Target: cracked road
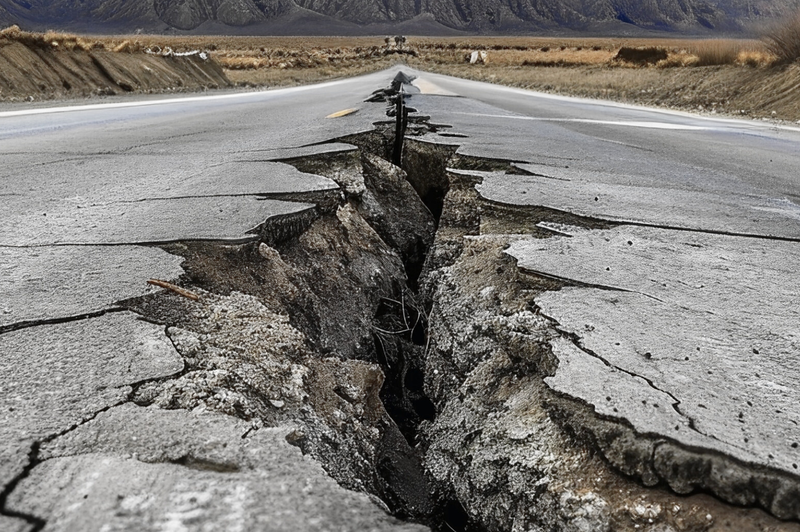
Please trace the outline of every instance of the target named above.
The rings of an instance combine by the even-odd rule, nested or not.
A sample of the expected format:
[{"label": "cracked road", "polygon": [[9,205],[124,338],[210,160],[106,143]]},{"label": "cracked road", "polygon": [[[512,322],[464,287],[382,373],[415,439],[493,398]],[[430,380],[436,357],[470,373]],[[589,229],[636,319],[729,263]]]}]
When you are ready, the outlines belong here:
[{"label": "cracked road", "polygon": [[[101,413],[116,419],[114,431],[148,414],[130,403],[133,386],[182,373],[184,365],[161,326],[150,324],[120,306],[119,301],[159,291],[145,283],[150,278],[177,280],[182,259],[153,245],[174,242],[206,241],[236,243],[259,240],[258,229],[268,219],[314,206],[301,201],[307,195],[339,188],[333,181],[272,160],[288,156],[327,152],[332,147],[301,148],[339,136],[372,129],[372,123],[383,118],[379,105],[333,122],[324,117],[343,108],[356,106],[391,77],[384,73],[355,80],[284,91],[235,94],[48,109],[15,110],[0,113],[0,150],[4,163],[0,178],[4,214],[0,228],[0,364],[4,374],[0,382],[0,483],[2,490],[0,529],[7,531],[39,529],[47,521],[53,530],[91,530],[113,520],[107,512],[119,511],[115,488],[133,494],[120,527],[160,527],[205,515],[205,526],[225,528],[231,523],[248,530],[266,518],[283,530],[299,529],[316,519],[321,531],[335,525],[348,530],[411,530],[417,527],[396,522],[365,496],[339,488],[321,468],[285,441],[286,427],[258,437],[264,445],[241,439],[249,425],[209,415],[197,421],[185,411],[148,423],[153,448],[176,445],[198,455],[208,452],[208,441],[232,439],[231,457],[248,445],[265,454],[260,464],[220,482],[213,472],[199,472],[171,462],[152,467],[130,459],[131,448],[105,449],[102,461],[84,446],[65,451],[58,443]],[[135,498],[145,490],[168,495],[148,520],[141,516],[150,503]],[[218,482],[219,505],[209,504],[199,485]],[[54,475],[74,482],[51,491],[39,489]],[[38,451],[45,444],[55,445],[65,456],[45,460]],[[58,498],[57,490],[88,491],[74,501]],[[172,483],[156,488],[146,475],[168,476]],[[101,468],[105,484],[92,489],[93,468]],[[268,500],[278,501],[271,515],[260,515],[260,509]],[[141,478],[142,487],[125,484],[125,477]],[[198,423],[207,427],[205,435],[195,434]],[[275,199],[289,195],[299,202]],[[302,501],[312,492],[314,504]],[[350,508],[346,514],[338,511],[340,505]]]},{"label": "cracked road", "polygon": [[[563,334],[551,344],[559,363],[557,373],[545,381],[553,390],[587,403],[600,415],[625,422],[648,439],[650,458],[636,465],[646,485],[665,481],[680,494],[700,487],[728,494],[729,500],[752,505],[761,495],[743,486],[765,482],[762,473],[780,485],[769,505],[777,516],[798,519],[797,482],[800,459],[800,397],[798,365],[800,351],[798,263],[800,248],[800,180],[795,172],[800,162],[800,130],[763,123],[718,119],[563,98],[531,95],[522,91],[425,75],[426,80],[465,98],[415,97],[415,106],[468,137],[459,140],[458,154],[514,160],[517,172],[460,172],[482,178],[478,193],[489,202],[558,211],[611,224],[608,230],[591,230],[566,224],[540,224],[557,235],[546,240],[521,236],[507,250],[522,270],[563,282],[567,287],[538,297],[535,303]],[[687,466],[659,459],[660,441],[680,448]],[[690,470],[699,463],[721,478],[707,479]]]},{"label": "cracked road", "polygon": [[[202,517],[209,526],[250,529],[266,526],[263,507],[275,507],[272,524],[285,531],[317,521],[321,530],[421,530],[390,518],[369,497],[339,488],[316,463],[285,442],[290,426],[258,431],[246,441],[249,424],[224,415],[137,407],[131,401],[133,386],[181,374],[185,365],[162,327],[143,321],[119,302],[160,291],[145,282],[151,278],[174,280],[182,275],[182,259],[161,249],[164,244],[203,241],[236,244],[256,241],[266,220],[313,207],[315,193],[339,189],[334,180],[300,171],[277,160],[353,149],[325,141],[372,130],[374,123],[386,119],[383,105],[362,103],[375,90],[388,85],[397,69],[353,79],[294,89],[50,109],[36,108],[0,112],[0,197],[5,209],[0,228],[0,505],[0,530],[90,530],[112,521],[125,530],[143,521],[152,530]],[[523,271],[564,282],[565,288],[538,296],[534,304],[560,333],[549,344],[559,363],[556,373],[545,380],[550,389],[589,405],[600,416],[632,427],[649,451],[634,473],[648,486],[664,481],[679,494],[701,489],[743,506],[759,504],[781,519],[800,519],[800,387],[800,285],[797,266],[800,255],[800,130],[762,122],[729,120],[549,96],[419,72],[408,103],[443,128],[418,138],[425,142],[458,146],[457,155],[513,162],[514,171],[450,170],[480,179],[479,196],[488,203],[567,214],[563,223],[540,223],[554,237],[542,240],[519,231],[507,252]],[[235,471],[219,472],[177,463],[188,455],[196,459],[239,463]],[[582,228],[578,218],[603,222],[605,229]],[[697,476],[690,469],[699,461],[715,474]],[[325,504],[301,504],[302,493],[311,493]],[[345,520],[335,510],[345,504],[357,518]],[[360,111],[335,119],[324,118],[349,107]],[[114,499],[115,489],[126,492],[124,504]],[[178,449],[167,458],[153,449]]]}]

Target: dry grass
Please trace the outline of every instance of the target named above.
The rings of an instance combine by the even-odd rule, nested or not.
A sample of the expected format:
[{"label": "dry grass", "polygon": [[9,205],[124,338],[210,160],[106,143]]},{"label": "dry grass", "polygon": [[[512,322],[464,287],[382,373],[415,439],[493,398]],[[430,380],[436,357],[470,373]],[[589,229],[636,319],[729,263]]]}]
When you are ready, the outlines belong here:
[{"label": "dry grass", "polygon": [[703,41],[692,47],[692,53],[698,57],[697,66],[730,65],[735,63],[741,50],[741,43],[738,41],[726,39]]},{"label": "dry grass", "polygon": [[[58,50],[77,49],[100,49],[122,53],[160,52],[168,48],[178,52],[206,50],[221,64],[230,80],[241,85],[271,87],[305,84],[377,71],[401,62],[418,69],[536,90],[673,107],[738,113],[745,108],[756,117],[759,107],[748,103],[747,91],[764,92],[759,98],[765,102],[775,102],[774,94],[783,94],[782,107],[794,113],[794,70],[784,76],[771,67],[778,59],[769,43],[750,40],[649,39],[518,37],[411,37],[404,53],[387,48],[382,37],[259,37],[135,35],[110,37],[82,36],[55,33],[33,34],[10,28],[0,32],[0,44],[17,41]],[[656,63],[614,59],[622,47],[659,49],[667,52],[667,57]],[[475,51],[486,51],[486,63],[470,65],[468,56]]]},{"label": "dry grass", "polygon": [[36,33],[23,31],[15,25],[0,31],[0,44],[5,43],[18,42],[33,48],[50,48],[71,51],[77,50],[86,51],[103,47],[102,43],[94,39],[78,35],[59,32],[50,31],[43,33]]},{"label": "dry grass", "polygon": [[767,50],[777,58],[780,63],[791,63],[800,60],[800,11],[798,13],[767,31],[763,38],[766,45]]},{"label": "dry grass", "polygon": [[523,37],[427,37],[411,38],[408,43],[414,55],[397,55],[395,50],[387,50],[382,37],[271,37],[139,35],[106,37],[76,35],[51,32],[39,34],[20,31],[17,26],[0,31],[0,40],[14,40],[37,46],[48,46],[64,49],[103,49],[121,53],[139,53],[147,50],[160,51],[169,48],[177,52],[201,49],[209,51],[224,68],[230,71],[253,71],[265,69],[292,70],[321,69],[328,75],[339,72],[343,75],[383,67],[399,60],[422,65],[458,65],[467,62],[472,51],[487,51],[487,64],[499,67],[523,66],[528,67],[552,66],[557,67],[589,66],[626,67],[644,66],[613,59],[622,47],[636,48],[649,47],[668,50],[668,58],[657,65],[661,67],[676,67],[736,64],[761,67],[774,60],[763,42],[726,39],[713,40],[579,38]]},{"label": "dry grass", "polygon": [[690,48],[691,53],[697,57],[696,66],[726,65],[741,64],[751,66],[759,66],[769,63],[771,59],[764,44],[760,41],[725,39],[702,40]]}]

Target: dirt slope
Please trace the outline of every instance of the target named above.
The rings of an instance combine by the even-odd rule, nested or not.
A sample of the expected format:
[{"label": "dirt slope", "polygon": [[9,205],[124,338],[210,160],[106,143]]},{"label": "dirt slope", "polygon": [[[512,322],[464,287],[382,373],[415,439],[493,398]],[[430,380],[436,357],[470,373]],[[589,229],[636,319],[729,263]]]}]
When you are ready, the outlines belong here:
[{"label": "dirt slope", "polygon": [[176,55],[171,53],[117,52],[92,47],[75,40],[17,39],[0,34],[0,100],[11,101],[29,99],[42,99],[120,94],[130,92],[158,92],[178,90],[194,90],[225,87],[231,85],[219,64],[206,54]]}]

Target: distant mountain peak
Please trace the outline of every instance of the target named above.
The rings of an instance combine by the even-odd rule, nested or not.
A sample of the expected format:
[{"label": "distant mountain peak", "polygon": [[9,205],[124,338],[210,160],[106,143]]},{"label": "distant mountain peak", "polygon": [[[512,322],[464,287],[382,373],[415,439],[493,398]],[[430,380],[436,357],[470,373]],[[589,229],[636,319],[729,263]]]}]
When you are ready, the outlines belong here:
[{"label": "distant mountain peak", "polygon": [[170,31],[233,33],[307,33],[324,34],[328,23],[331,32],[374,33],[401,24],[413,33],[413,20],[427,20],[425,33],[437,28],[478,33],[515,33],[548,30],[590,30],[594,27],[625,27],[671,31],[737,31],[754,22],[783,15],[800,8],[800,0],[612,0],[0,0],[0,24],[17,24],[26,29],[60,29],[103,32],[128,31],[139,28],[149,32]]}]

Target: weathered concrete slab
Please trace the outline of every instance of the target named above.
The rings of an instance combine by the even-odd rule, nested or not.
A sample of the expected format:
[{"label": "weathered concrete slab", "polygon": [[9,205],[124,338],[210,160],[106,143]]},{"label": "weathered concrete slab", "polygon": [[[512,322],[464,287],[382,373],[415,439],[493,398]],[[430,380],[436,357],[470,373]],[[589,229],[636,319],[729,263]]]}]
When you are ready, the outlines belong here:
[{"label": "weathered concrete slab", "polygon": [[23,520],[0,515],[0,530],[7,532],[28,532],[34,529],[33,525]]},{"label": "weathered concrete slab", "polygon": [[7,246],[36,246],[74,244],[129,244],[171,242],[183,240],[219,240],[242,241],[253,240],[256,236],[246,234],[271,217],[301,211],[313,207],[308,204],[259,199],[252,197],[206,197],[115,203],[84,208],[51,202],[43,205],[38,211],[10,214],[0,228],[0,243]]},{"label": "weathered concrete slab", "polygon": [[[652,181],[668,188],[765,195],[777,198],[789,197],[796,200],[797,132],[771,123],[702,116],[595,101],[546,95],[487,83],[479,83],[421,72],[422,77],[463,97],[457,98],[417,95],[412,97],[414,108],[435,117],[436,122],[453,125],[454,131],[467,134],[468,138],[458,140],[460,154],[535,163],[631,178],[627,184],[641,185]],[[626,183],[613,177],[605,183]],[[435,134],[428,139],[437,142]]]},{"label": "weathered concrete slab", "polygon": [[298,193],[323,190],[337,189],[338,185],[330,179],[317,175],[300,172],[292,166],[276,162],[266,162],[262,160],[242,160],[220,164],[206,169],[186,182],[183,187],[178,188],[178,193],[184,192],[188,195],[195,195],[199,189],[205,194],[209,191],[216,194],[216,183],[224,183],[223,192],[235,195],[263,195],[281,193]]},{"label": "weathered concrete slab", "polygon": [[[34,439],[22,436],[15,439],[8,429],[13,423],[14,411],[5,409],[3,413],[2,422],[0,426],[0,432],[4,439],[0,445],[0,485],[2,489],[15,478],[22,474],[31,461],[29,455]],[[0,516],[0,525],[3,524],[2,518],[5,516]],[[5,530],[5,528],[0,527],[0,530]]]},{"label": "weathered concrete slab", "polygon": [[109,314],[96,318],[53,325],[43,325],[0,334],[0,410],[3,422],[0,428],[0,445],[3,462],[1,484],[5,484],[27,464],[27,454],[34,441],[59,433],[105,409],[126,400],[134,383],[175,374],[183,369],[183,362],[161,327],[135,319],[135,315],[126,312]]},{"label": "weathered concrete slab", "polygon": [[43,461],[10,497],[9,506],[13,509],[44,517],[50,530],[99,530],[101,526],[116,530],[192,530],[361,531],[423,531],[426,527],[402,523],[388,515],[365,495],[346,490],[337,485],[320,466],[285,441],[292,428],[267,428],[253,431],[251,425],[241,420],[216,414],[143,408],[128,404],[111,410],[46,446],[42,452]]},{"label": "weathered concrete slab", "polygon": [[582,216],[617,222],[632,222],[651,225],[725,233],[766,236],[800,240],[800,206],[790,201],[760,196],[685,190],[675,188],[609,184],[595,182],[569,181],[533,176],[520,176],[497,173],[484,173],[484,181],[478,188],[482,196],[489,200],[515,205],[536,206],[559,210]]},{"label": "weathered concrete slab", "polygon": [[336,184],[324,177],[301,173],[292,166],[267,161],[259,154],[244,154],[238,157],[222,153],[216,160],[207,160],[202,157],[189,157],[185,154],[138,154],[123,153],[98,155],[91,157],[72,156],[33,164],[36,159],[6,169],[0,181],[0,193],[15,195],[11,199],[17,209],[35,209],[43,203],[53,200],[83,207],[122,201],[143,201],[153,199],[194,197],[199,196],[233,196],[299,192],[336,188]]},{"label": "weathered concrete slab", "polygon": [[525,270],[586,285],[544,294],[535,300],[544,314],[557,321],[560,329],[576,337],[583,354],[557,343],[556,354],[563,363],[549,384],[559,391],[582,399],[606,416],[628,420],[641,434],[659,434],[690,447],[717,450],[750,464],[774,468],[797,476],[800,463],[798,428],[800,421],[800,374],[796,362],[800,351],[798,278],[793,266],[800,258],[800,247],[796,243],[632,227],[621,227],[603,231],[575,231],[571,237],[519,240],[507,250]]},{"label": "weathered concrete slab", "polygon": [[592,405],[597,413],[610,418],[624,419],[632,424],[637,431],[643,434],[651,433],[664,434],[672,437],[674,432],[680,432],[677,436],[686,444],[700,445],[705,442],[703,436],[691,428],[690,419],[681,414],[676,408],[680,404],[669,394],[651,385],[645,378],[608,364],[604,359],[592,355],[564,338],[555,338],[550,344],[558,360],[558,369],[555,376],[546,378],[545,382],[554,390],[582,400]]},{"label": "weathered concrete slab", "polygon": [[639,186],[659,186],[664,184],[664,180],[655,176],[645,175],[634,175],[610,171],[605,171],[578,167],[573,163],[572,165],[563,163],[541,164],[519,162],[521,163],[513,163],[513,166],[533,175],[561,181],[596,182],[611,184],[629,185],[635,183]]},{"label": "weathered concrete slab", "polygon": [[0,327],[16,323],[40,320],[50,320],[93,313],[111,308],[118,301],[157,290],[145,283],[149,278],[174,279],[183,273],[180,264],[182,259],[157,248],[147,247],[121,246],[113,248],[89,246],[67,246],[63,247],[18,248],[0,248]]},{"label": "weathered concrete slab", "polygon": [[[383,106],[364,106],[363,101],[377,88],[388,86],[396,72],[383,71],[355,78],[314,85],[266,91],[192,97],[169,98],[155,96],[144,102],[124,102],[120,105],[74,108],[62,113],[57,122],[50,114],[24,115],[3,118],[5,138],[1,152],[29,151],[37,154],[62,153],[92,155],[118,149],[137,154],[180,154],[207,162],[217,160],[222,155],[251,153],[280,146],[304,146],[360,131],[369,131],[375,121],[385,118]],[[325,119],[330,114],[347,108],[359,108],[359,112],[337,119]]]},{"label": "weathered concrete slab", "polygon": [[331,143],[316,144],[308,146],[279,148],[268,150],[264,150],[262,155],[265,159],[272,160],[279,160],[313,156],[346,153],[356,151],[357,148],[349,144],[337,142],[329,142]]},{"label": "weathered concrete slab", "polygon": [[799,275],[795,267],[800,259],[800,243],[644,227],[622,226],[606,230],[587,230],[570,226],[555,228],[568,236],[545,239],[519,239],[509,248],[508,253],[516,258],[521,268],[584,284],[643,294],[677,306],[741,321],[758,320],[759,326],[792,330],[800,318],[800,310],[796,306],[800,293],[800,286],[794,281]]}]

